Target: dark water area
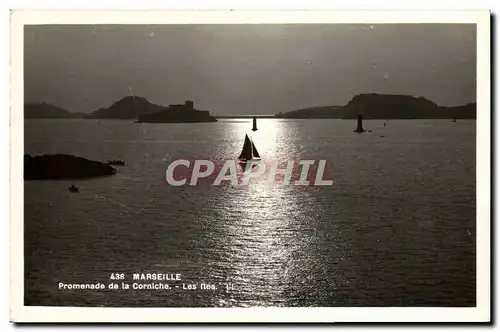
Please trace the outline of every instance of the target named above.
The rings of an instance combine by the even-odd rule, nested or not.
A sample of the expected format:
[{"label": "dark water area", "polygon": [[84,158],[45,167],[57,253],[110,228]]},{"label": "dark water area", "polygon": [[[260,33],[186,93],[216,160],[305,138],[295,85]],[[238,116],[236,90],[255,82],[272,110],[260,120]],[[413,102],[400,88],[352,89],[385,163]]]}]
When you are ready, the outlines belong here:
[{"label": "dark water area", "polygon": [[[476,122],[465,120],[390,120],[385,128],[384,121],[364,121],[364,127],[373,131],[355,134],[356,120],[303,120],[261,119],[251,136],[263,160],[322,159],[327,161],[327,176],[334,181],[332,186],[269,186],[257,183],[239,187],[227,185],[169,186],[164,177],[169,163],[179,158],[219,160],[236,159],[241,150],[245,134],[250,133],[251,120],[220,120],[216,123],[170,124],[138,124],[130,121],[80,120],[25,120],[25,152],[33,155],[65,153],[101,161],[124,160],[127,166],[116,166],[118,173],[114,176],[84,180],[24,181],[25,305],[162,307],[343,306],[476,306]],[[182,281],[167,281],[171,290],[77,290],[59,289],[58,284],[102,283],[108,286],[112,273],[123,273],[131,286],[133,273],[180,273]],[[200,290],[201,283],[217,285],[215,290]],[[81,189],[77,194],[67,191],[72,183]],[[183,285],[199,285],[196,290],[183,290]]]}]

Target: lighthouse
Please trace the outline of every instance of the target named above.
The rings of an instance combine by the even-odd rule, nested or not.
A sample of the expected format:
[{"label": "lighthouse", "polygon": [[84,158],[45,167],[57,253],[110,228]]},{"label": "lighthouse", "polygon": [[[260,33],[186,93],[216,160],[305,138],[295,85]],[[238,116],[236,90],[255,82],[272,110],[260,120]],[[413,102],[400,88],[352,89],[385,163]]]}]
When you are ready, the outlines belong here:
[{"label": "lighthouse", "polygon": [[360,114],[358,114],[357,119],[357,128],[354,130],[352,131],[359,133],[365,132],[364,128],[363,130],[362,119],[362,115]]},{"label": "lighthouse", "polygon": [[253,118],[253,126],[252,131],[256,131],[258,130],[257,125],[257,119],[255,115]]}]

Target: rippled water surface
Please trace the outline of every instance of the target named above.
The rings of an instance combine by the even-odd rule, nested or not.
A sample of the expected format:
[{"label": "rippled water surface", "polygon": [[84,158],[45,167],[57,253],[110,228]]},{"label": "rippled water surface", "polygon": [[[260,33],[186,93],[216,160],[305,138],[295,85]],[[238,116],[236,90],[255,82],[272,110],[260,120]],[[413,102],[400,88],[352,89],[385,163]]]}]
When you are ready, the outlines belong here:
[{"label": "rippled water surface", "polygon": [[[177,158],[223,160],[236,158],[242,148],[244,136],[251,127],[251,120],[244,119],[195,124],[138,124],[128,121],[70,120],[26,120],[25,125],[25,152],[32,154],[66,153],[102,161],[121,159],[127,162],[114,176],[89,180],[25,182],[25,304],[31,305],[120,306],[475,306],[475,121],[423,120],[389,121],[385,128],[382,121],[365,121],[365,126],[373,132],[354,134],[355,120],[259,120],[259,130],[251,135],[264,160],[323,159],[328,160],[327,177],[333,180],[333,186],[268,186],[256,183],[242,187],[201,185],[173,187],[165,182],[165,172],[169,163]],[[216,290],[163,290],[96,291],[58,290],[58,283],[110,283],[110,273],[123,272],[131,277],[132,272],[181,273],[183,280],[176,285],[209,283],[218,285]],[[67,190],[72,182],[81,189],[76,195]],[[229,291],[223,284],[234,286]]]}]

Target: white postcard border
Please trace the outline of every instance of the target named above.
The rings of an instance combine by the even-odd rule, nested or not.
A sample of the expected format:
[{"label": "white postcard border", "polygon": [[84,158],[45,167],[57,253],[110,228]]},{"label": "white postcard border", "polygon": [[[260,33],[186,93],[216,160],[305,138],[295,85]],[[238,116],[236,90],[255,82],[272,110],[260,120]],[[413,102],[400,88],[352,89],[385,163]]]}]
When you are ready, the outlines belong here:
[{"label": "white postcard border", "polygon": [[[115,11],[107,10],[20,10],[11,12],[11,33],[10,82],[11,96],[10,121],[10,320],[16,322],[486,322],[491,319],[490,306],[490,258],[491,142],[490,126],[491,122],[490,49],[490,14],[487,10],[469,11],[309,11],[238,11],[225,10],[174,11],[128,10]],[[23,203],[23,153],[24,149],[23,118],[23,26],[30,24],[194,24],[206,24],[315,23],[462,23],[477,23],[477,154],[476,173],[477,187],[476,270],[477,306],[473,308],[395,307],[360,307],[278,308],[272,307],[260,308],[119,308],[24,306]]]}]

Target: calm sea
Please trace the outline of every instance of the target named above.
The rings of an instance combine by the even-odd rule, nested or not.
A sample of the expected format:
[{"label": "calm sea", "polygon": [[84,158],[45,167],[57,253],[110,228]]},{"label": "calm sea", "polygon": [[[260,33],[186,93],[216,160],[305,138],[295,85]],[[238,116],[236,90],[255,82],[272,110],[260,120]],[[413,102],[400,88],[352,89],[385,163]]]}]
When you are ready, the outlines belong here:
[{"label": "calm sea", "polygon": [[[263,119],[258,121],[259,130],[251,134],[263,160],[324,159],[328,161],[327,173],[334,185],[325,187],[303,186],[271,187],[257,184],[243,187],[201,185],[172,187],[165,182],[165,172],[169,163],[177,158],[223,160],[236,158],[251,127],[251,119],[225,119],[215,123],[179,124],[138,124],[131,121],[83,120],[25,120],[25,152],[33,155],[65,153],[102,161],[121,159],[128,163],[113,176],[88,180],[62,181],[28,181],[24,183],[25,305],[100,306],[172,306],[176,307],[207,306],[475,306],[476,180],[475,121],[423,120],[389,120],[385,128],[382,121],[365,121],[366,133],[356,135],[354,120],[293,120]],[[134,273],[180,273],[183,281],[169,282],[171,290],[59,290],[58,283],[110,283],[111,273],[124,273],[130,286]],[[215,290],[200,290],[201,283],[217,285]],[[69,193],[68,186],[73,183],[81,189],[79,193]],[[197,284],[197,290],[182,290],[182,284]]]}]

